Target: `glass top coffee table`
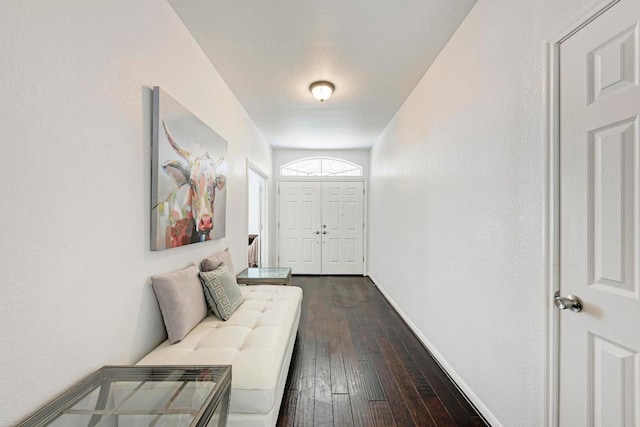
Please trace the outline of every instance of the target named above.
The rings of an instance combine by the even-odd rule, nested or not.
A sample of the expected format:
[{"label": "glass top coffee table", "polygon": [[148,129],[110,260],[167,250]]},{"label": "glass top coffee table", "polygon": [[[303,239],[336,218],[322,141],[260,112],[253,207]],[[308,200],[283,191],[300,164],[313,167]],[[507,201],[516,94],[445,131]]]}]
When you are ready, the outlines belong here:
[{"label": "glass top coffee table", "polygon": [[29,418],[22,422],[19,426],[148,426],[203,426],[225,426],[228,414],[231,374],[231,366],[104,366],[84,379]]},{"label": "glass top coffee table", "polygon": [[248,268],[237,275],[237,281],[239,284],[254,285],[265,284],[286,285],[290,285],[291,281],[291,268]]}]

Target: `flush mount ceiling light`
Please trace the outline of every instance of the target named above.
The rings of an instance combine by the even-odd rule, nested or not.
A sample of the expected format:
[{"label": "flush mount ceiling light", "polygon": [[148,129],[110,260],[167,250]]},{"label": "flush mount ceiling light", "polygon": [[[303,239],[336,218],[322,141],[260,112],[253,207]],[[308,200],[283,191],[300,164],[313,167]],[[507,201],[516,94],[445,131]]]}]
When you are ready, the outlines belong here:
[{"label": "flush mount ceiling light", "polygon": [[318,100],[322,102],[330,97],[335,89],[335,86],[331,82],[325,81],[316,81],[310,85],[309,89],[314,97]]}]

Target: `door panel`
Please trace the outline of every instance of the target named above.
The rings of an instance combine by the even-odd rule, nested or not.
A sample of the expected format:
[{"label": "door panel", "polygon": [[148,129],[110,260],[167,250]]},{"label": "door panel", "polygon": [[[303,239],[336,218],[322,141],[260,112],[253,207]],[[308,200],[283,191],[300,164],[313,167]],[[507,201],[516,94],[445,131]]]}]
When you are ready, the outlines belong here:
[{"label": "door panel", "polygon": [[358,242],[353,238],[346,238],[345,241],[345,261],[349,263],[357,263],[357,248]]},{"label": "door panel", "polygon": [[560,294],[576,294],[585,304],[582,312],[563,310],[560,315],[560,396],[559,413],[561,426],[640,426],[640,331],[640,168],[640,81],[640,1],[622,0],[562,43],[560,51]]},{"label": "door panel", "polygon": [[633,379],[638,377],[637,367],[638,363],[638,353],[620,346],[604,338],[591,334],[589,354],[592,360],[593,371],[592,373],[593,379],[590,384],[590,394],[593,398],[593,425],[612,426],[637,426],[637,407],[625,407],[625,401],[631,400],[633,404],[633,395],[638,391]]},{"label": "door panel", "polygon": [[603,291],[632,296],[638,294],[637,256],[634,260],[634,235],[636,235],[633,204],[636,187],[634,172],[638,170],[638,165],[634,158],[634,140],[638,136],[637,117],[593,131],[590,136],[589,163],[591,167],[590,198],[592,205],[590,209],[593,215],[590,232],[593,237],[592,263],[589,283]]},{"label": "door panel", "polygon": [[323,268],[325,264],[336,264],[340,263],[341,259],[340,254],[340,239],[336,237],[332,237],[326,238],[325,236],[324,240],[324,244],[327,249],[323,255],[325,255],[327,259],[323,264]]},{"label": "door panel", "polygon": [[364,182],[323,182],[323,201],[322,270],[323,274],[362,274],[364,265],[363,258],[364,197],[363,190]]},{"label": "door panel", "polygon": [[281,182],[279,190],[280,196],[279,243],[279,266],[292,268],[292,274],[321,274],[321,241],[320,237],[321,201],[321,182]]}]

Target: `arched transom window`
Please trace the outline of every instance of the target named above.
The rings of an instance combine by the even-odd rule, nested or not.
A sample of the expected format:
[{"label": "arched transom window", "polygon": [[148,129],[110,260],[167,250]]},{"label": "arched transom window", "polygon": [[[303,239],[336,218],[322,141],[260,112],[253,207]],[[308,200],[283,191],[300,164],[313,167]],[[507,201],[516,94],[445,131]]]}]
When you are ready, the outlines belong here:
[{"label": "arched transom window", "polygon": [[314,157],[312,158],[307,158],[294,161],[281,166],[280,171],[280,176],[297,176],[320,177],[343,176],[362,176],[363,172],[362,167],[351,162],[341,159],[325,157]]}]

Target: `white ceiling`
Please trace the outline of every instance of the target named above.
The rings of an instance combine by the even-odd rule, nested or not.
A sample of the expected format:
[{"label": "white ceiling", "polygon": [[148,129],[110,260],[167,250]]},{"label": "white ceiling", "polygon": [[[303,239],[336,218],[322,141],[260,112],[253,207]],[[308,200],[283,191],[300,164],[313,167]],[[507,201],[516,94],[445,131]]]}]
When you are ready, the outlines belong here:
[{"label": "white ceiling", "polygon": [[[273,148],[326,149],[370,148],[477,0],[168,0]],[[315,80],[329,80],[337,86],[333,96],[322,104],[313,98],[307,88]]]}]

